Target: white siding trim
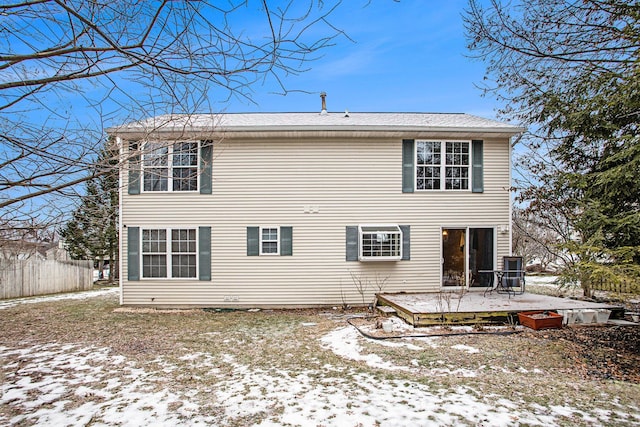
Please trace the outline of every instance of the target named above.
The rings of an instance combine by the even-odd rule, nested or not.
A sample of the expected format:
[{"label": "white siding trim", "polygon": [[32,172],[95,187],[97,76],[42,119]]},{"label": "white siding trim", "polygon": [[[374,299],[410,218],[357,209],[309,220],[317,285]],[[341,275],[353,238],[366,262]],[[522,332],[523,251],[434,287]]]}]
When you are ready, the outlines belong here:
[{"label": "white siding trim", "polygon": [[127,169],[124,165],[125,149],[122,138],[116,137],[116,143],[119,148],[119,185],[118,189],[119,199],[118,203],[119,207],[118,226],[118,232],[119,240],[118,244],[119,250],[118,274],[119,292],[119,302],[122,306],[124,302],[123,284],[124,270],[122,260],[124,256],[124,246],[123,244],[124,234],[122,218],[124,193],[123,188],[124,188],[123,183],[125,182],[124,175],[127,171]]}]

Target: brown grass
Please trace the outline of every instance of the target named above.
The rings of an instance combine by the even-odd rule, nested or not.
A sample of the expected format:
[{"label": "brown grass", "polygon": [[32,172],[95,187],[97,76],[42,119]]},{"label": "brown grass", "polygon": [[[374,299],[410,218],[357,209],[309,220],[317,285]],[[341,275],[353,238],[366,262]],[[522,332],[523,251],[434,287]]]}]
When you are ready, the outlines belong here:
[{"label": "brown grass", "polygon": [[[500,397],[512,400],[533,412],[556,405],[567,405],[589,412],[596,408],[613,412],[638,411],[640,388],[632,378],[621,381],[591,374],[584,369],[584,354],[576,350],[576,343],[565,335],[551,331],[527,331],[509,335],[473,334],[404,341],[422,349],[382,346],[376,341],[362,341],[363,353],[376,354],[393,365],[411,367],[412,371],[386,371],[355,361],[341,358],[322,346],[320,339],[332,330],[348,326],[344,318],[355,313],[338,310],[281,310],[221,312],[200,310],[158,310],[119,308],[115,296],[21,305],[0,312],[1,347],[22,348],[50,343],[107,348],[114,355],[121,355],[148,370],[161,370],[160,360],[171,362],[180,368],[167,374],[160,385],[170,385],[173,390],[194,391],[207,411],[220,410],[207,405],[209,391],[202,387],[211,387],[210,367],[188,362],[183,356],[198,354],[211,360],[213,366],[219,369],[216,378],[233,377],[230,364],[222,362],[228,357],[253,369],[288,371],[290,376],[305,371],[323,381],[359,372],[385,379],[415,381],[432,386],[435,390],[469,387],[478,397],[492,401]],[[6,367],[20,362],[16,360],[4,360],[0,372],[0,380],[4,381],[11,373]],[[568,419],[560,422],[569,425],[590,425],[585,420]],[[15,409],[0,404],[0,414],[11,414]],[[612,425],[626,423],[620,416],[612,415]],[[358,321],[360,326],[371,326],[375,319]],[[479,350],[474,353],[463,350],[466,348]],[[328,370],[321,368],[328,365],[337,369]],[[171,407],[179,408],[180,402],[174,402]],[[473,377],[465,376],[464,372],[473,373]]]}]

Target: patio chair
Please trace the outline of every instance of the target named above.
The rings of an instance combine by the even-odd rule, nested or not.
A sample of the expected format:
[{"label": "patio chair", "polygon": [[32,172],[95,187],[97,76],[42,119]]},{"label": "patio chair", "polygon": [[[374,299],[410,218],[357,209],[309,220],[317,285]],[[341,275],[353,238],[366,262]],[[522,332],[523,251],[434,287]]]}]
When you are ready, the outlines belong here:
[{"label": "patio chair", "polygon": [[523,263],[523,258],[520,256],[503,256],[503,274],[501,286],[503,290],[511,294],[522,294],[525,290],[525,271]]}]

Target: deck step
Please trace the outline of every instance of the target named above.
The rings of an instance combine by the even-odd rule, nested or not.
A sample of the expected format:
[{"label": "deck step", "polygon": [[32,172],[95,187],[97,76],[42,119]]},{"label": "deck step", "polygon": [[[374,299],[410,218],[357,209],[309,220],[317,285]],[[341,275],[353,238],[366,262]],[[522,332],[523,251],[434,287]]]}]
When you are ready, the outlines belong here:
[{"label": "deck step", "polygon": [[377,311],[381,313],[382,315],[389,316],[395,315],[397,313],[395,308],[391,307],[392,306],[378,305],[380,306],[376,306]]}]

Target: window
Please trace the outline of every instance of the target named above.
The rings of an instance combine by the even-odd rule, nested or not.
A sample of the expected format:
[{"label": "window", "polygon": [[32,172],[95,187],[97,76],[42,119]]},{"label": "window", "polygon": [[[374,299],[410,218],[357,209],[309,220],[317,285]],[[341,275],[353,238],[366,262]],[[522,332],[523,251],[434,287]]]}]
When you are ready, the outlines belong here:
[{"label": "window", "polygon": [[142,278],[197,278],[197,265],[196,261],[197,255],[196,229],[142,229]]},{"label": "window", "polygon": [[279,247],[278,242],[279,242],[278,235],[278,228],[261,228],[260,241],[260,251],[261,255],[270,254],[278,255],[279,251]]},{"label": "window", "polygon": [[458,141],[435,141],[417,140],[415,144],[416,150],[416,190],[469,190],[470,151],[470,142]]},{"label": "window", "polygon": [[144,191],[168,191],[168,172],[169,168],[168,161],[168,146],[161,143],[147,143],[144,147],[145,152],[143,156],[144,180]]},{"label": "window", "polygon": [[417,187],[419,190],[430,189],[440,189],[441,185],[441,143],[437,142],[421,141],[417,141],[416,147],[417,153]]},{"label": "window", "polygon": [[177,142],[172,144],[164,142],[148,142],[144,144],[143,155],[143,191],[196,191],[198,187],[198,142]]},{"label": "window", "polygon": [[171,231],[171,244],[172,248],[171,253],[171,277],[192,278],[196,277],[196,229],[175,229]]},{"label": "window", "polygon": [[247,256],[275,255],[286,256],[293,256],[293,230],[291,226],[274,226],[268,227],[252,226],[248,226],[246,230]]},{"label": "window", "polygon": [[461,190],[465,190],[469,189],[469,167],[470,163],[469,146],[469,142],[446,142],[445,165],[445,189]]},{"label": "window", "polygon": [[375,260],[400,260],[402,257],[402,244],[403,240],[402,231],[398,225],[363,225],[358,227],[359,243],[360,249],[359,256],[360,261]]},{"label": "window", "polygon": [[172,166],[173,164],[173,191],[196,191],[198,182],[197,178],[198,174],[198,144],[195,142],[181,142],[173,145],[173,151],[172,155],[173,159]]}]

